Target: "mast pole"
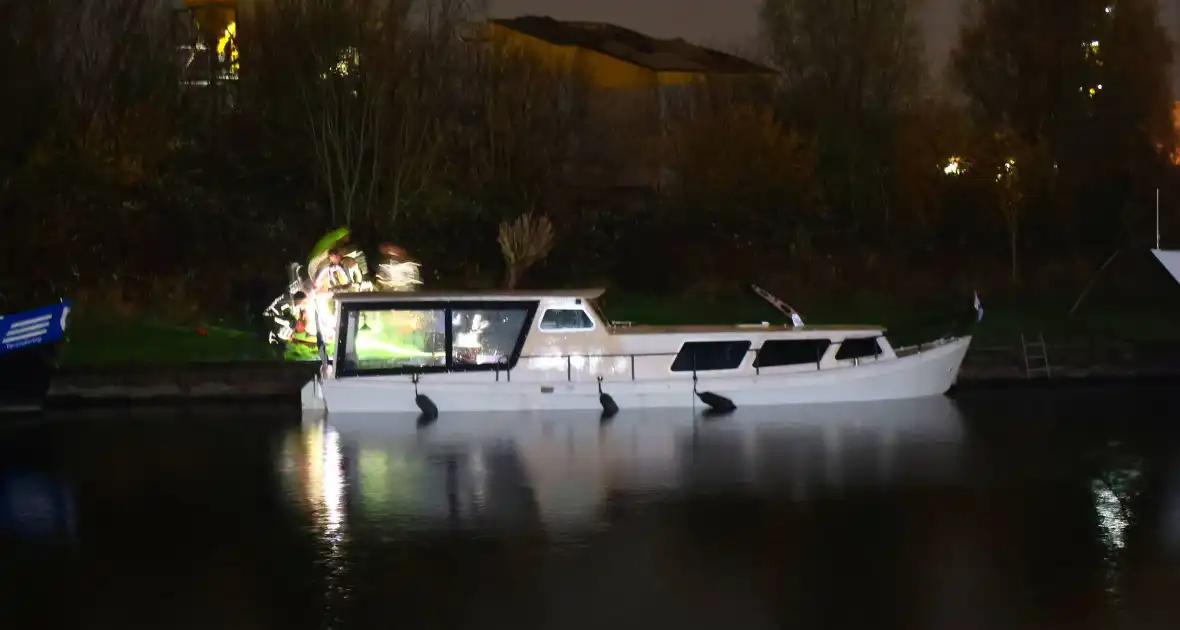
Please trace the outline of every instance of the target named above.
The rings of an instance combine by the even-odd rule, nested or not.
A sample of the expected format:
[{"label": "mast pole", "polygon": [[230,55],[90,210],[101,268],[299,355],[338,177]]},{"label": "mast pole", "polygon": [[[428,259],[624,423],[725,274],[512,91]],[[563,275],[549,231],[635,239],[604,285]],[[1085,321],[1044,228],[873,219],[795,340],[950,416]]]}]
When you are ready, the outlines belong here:
[{"label": "mast pole", "polygon": [[1156,223],[1156,249],[1160,250],[1160,225],[1159,221],[1160,203],[1160,191],[1157,187],[1156,192],[1155,225]]}]

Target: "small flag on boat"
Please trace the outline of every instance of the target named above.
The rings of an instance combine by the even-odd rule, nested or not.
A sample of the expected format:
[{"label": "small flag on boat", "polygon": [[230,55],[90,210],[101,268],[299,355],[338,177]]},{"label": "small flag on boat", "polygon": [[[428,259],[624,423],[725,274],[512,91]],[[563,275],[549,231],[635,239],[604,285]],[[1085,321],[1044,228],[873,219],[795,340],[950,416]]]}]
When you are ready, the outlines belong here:
[{"label": "small flag on boat", "polygon": [[979,322],[982,320],[983,314],[983,310],[980,298],[979,298],[977,290],[974,294],[973,306],[976,312],[977,317],[976,321]]},{"label": "small flag on boat", "polygon": [[795,327],[802,327],[804,324],[803,320],[800,315],[796,312],[792,311],[791,316],[792,325]]}]

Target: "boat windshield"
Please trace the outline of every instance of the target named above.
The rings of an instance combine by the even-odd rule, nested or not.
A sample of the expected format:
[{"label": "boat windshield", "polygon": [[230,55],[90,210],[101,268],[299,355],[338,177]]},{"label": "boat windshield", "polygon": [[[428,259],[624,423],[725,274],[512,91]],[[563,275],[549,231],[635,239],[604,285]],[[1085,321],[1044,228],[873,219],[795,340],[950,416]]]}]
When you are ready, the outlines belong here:
[{"label": "boat windshield", "polygon": [[347,327],[344,341],[342,370],[360,372],[393,370],[409,368],[434,368],[445,367],[446,309],[366,309],[348,311],[345,322]]},{"label": "boat windshield", "polygon": [[340,344],[342,360],[341,374],[385,373],[409,373],[462,370],[495,370],[513,367],[519,357],[527,329],[536,312],[537,304],[533,302],[445,302],[425,303],[402,302],[346,307]]}]

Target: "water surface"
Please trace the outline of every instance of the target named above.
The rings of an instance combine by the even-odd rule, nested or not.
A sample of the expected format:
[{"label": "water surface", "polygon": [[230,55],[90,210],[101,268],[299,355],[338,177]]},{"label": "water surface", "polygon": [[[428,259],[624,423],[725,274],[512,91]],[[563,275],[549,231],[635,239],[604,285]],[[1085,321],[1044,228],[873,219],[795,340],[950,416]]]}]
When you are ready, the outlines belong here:
[{"label": "water surface", "polygon": [[983,392],[913,402],[752,410],[715,420],[681,411],[622,414],[605,425],[593,414],[445,416],[427,428],[404,416],[334,416],[327,422],[304,420],[295,409],[213,408],[90,412],[0,422],[0,628],[726,628],[1175,628],[1180,612],[1180,432],[1180,391],[1143,387],[1130,389]]}]

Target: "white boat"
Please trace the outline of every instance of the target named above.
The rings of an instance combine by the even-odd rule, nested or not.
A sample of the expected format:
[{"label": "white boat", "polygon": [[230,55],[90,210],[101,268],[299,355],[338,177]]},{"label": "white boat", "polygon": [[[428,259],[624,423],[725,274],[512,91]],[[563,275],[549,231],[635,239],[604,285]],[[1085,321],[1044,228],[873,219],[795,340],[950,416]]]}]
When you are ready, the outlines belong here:
[{"label": "white boat", "polygon": [[946,338],[918,346],[894,349],[879,326],[742,325],[724,326],[626,326],[607,322],[593,303],[603,289],[523,292],[422,291],[410,293],[347,293],[334,296],[339,325],[335,342],[320,372],[301,392],[303,409],[330,412],[420,412],[430,417],[449,412],[551,410],[601,410],[609,415],[621,409],[703,407],[726,412],[738,406],[890,400],[942,395],[954,384],[971,340],[969,336]]}]

